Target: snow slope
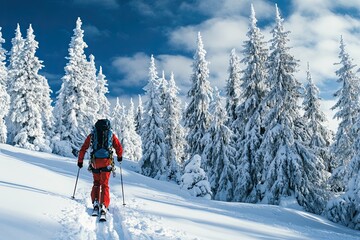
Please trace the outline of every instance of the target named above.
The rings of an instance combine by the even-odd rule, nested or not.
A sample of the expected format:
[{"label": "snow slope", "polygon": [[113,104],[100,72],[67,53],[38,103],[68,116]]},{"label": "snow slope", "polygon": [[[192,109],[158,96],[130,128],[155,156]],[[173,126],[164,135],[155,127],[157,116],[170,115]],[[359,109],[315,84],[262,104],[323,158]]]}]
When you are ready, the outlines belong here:
[{"label": "snow slope", "polygon": [[116,177],[110,179],[111,195],[110,212],[107,223],[98,223],[95,218],[90,216],[91,204],[89,196],[92,183],[92,176],[84,167],[80,172],[80,178],[74,200],[70,199],[73,193],[77,171],[76,159],[66,158],[50,154],[30,151],[13,147],[8,145],[0,144],[0,164],[1,168],[0,181],[0,228],[1,232],[0,239],[145,239],[163,240],[172,239],[220,240],[249,239],[292,239],[351,240],[360,239],[360,232],[353,230],[331,222],[322,217],[297,210],[277,206],[219,202],[191,197],[188,193],[181,190],[176,184],[154,180],[135,173],[136,165],[129,161],[123,161],[123,173],[126,207],[122,203],[122,194],[118,167]]}]

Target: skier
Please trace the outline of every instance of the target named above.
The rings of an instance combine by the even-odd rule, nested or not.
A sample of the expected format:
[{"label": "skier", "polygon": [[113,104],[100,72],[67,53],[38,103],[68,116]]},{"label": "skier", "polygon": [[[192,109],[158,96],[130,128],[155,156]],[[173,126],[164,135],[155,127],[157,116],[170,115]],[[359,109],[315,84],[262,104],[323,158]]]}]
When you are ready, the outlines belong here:
[{"label": "skier", "polygon": [[91,158],[89,169],[93,174],[93,185],[91,193],[91,199],[94,207],[93,216],[98,216],[99,210],[102,218],[100,220],[105,220],[105,215],[110,203],[109,183],[110,173],[114,169],[113,153],[112,148],[115,149],[117,156],[117,160],[121,165],[122,159],[122,153],[123,151],[122,146],[116,135],[111,130],[110,120],[106,119],[99,119],[96,123],[91,134],[88,135],[79,152],[78,160],[77,164],[79,168],[83,168],[83,161],[86,151],[92,145]]}]

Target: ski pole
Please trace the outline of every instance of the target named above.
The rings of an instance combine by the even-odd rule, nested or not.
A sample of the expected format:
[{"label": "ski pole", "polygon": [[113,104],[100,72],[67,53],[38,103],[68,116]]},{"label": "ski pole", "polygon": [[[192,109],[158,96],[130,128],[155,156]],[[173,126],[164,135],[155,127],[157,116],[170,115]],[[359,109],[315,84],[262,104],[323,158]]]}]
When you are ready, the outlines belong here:
[{"label": "ski pole", "polygon": [[121,180],[122,192],[123,202],[123,206],[127,205],[125,204],[124,193],[123,183],[122,170],[121,163],[120,166],[120,174]]},{"label": "ski pole", "polygon": [[74,197],[77,185],[79,176],[80,168],[80,166],[78,169],[76,181],[74,190],[73,194],[72,199],[75,199],[75,197]]}]

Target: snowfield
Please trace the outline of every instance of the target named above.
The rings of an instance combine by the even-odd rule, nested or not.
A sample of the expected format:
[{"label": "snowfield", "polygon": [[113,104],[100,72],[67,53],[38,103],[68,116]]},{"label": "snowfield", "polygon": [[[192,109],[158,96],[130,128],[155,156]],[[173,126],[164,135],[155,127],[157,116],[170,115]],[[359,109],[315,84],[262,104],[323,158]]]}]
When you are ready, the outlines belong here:
[{"label": "snowfield", "polygon": [[360,239],[360,232],[345,227],[331,222],[320,216],[295,209],[276,206],[221,202],[192,197],[189,193],[182,190],[176,184],[156,180],[136,174],[137,164],[126,160],[122,165],[126,206],[123,206],[119,167],[117,167],[117,176],[110,179],[111,199],[108,221],[100,224],[95,218],[90,216],[91,210],[90,192],[92,184],[92,177],[85,167],[81,169],[75,200],[71,199],[73,192],[77,173],[76,158],[66,158],[51,154],[29,151],[0,143],[0,161],[2,170],[0,176],[0,206],[1,212],[0,219],[1,239],[127,239],[140,240],[144,239],[163,240],[171,239],[188,240],[281,239],[292,239],[351,240]]}]

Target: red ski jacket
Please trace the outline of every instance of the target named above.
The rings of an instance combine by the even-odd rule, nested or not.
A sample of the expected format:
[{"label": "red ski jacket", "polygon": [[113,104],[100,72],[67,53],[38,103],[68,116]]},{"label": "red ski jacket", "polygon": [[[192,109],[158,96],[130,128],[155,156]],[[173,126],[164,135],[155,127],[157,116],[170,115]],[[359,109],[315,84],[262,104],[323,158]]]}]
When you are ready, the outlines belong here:
[{"label": "red ski jacket", "polygon": [[[89,147],[90,147],[91,141],[91,134],[89,134],[86,139],[79,152],[78,158],[78,162],[82,163],[86,152]],[[95,158],[95,160],[93,163],[93,168],[97,169],[100,168],[104,168],[111,164],[111,160],[108,158]],[[123,152],[123,149],[121,144],[115,134],[113,134],[112,137],[112,145],[116,152],[117,157],[121,157]]]}]

